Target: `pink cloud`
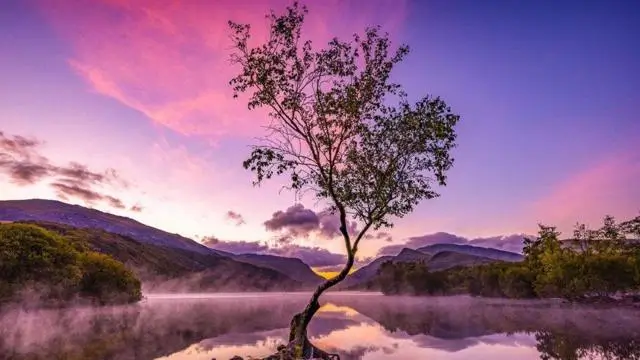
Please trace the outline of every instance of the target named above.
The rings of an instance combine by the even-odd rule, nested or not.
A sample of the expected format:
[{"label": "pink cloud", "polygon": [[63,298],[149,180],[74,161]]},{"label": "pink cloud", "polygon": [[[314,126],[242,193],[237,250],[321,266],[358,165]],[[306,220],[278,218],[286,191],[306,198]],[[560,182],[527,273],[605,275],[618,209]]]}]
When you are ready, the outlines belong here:
[{"label": "pink cloud", "polygon": [[[60,36],[71,45],[73,54],[68,64],[98,93],[110,97],[142,113],[155,122],[185,135],[214,136],[227,133],[247,134],[260,129],[255,120],[260,114],[247,112],[245,102],[232,99],[228,83],[234,72],[228,61],[230,43],[227,21],[232,20],[252,24],[256,41],[266,38],[266,15],[270,8],[280,12],[291,1],[279,0],[166,1],[146,0],[46,0],[41,3],[43,12]],[[321,43],[333,36],[347,36],[369,25],[379,24],[392,33],[396,33],[404,17],[405,3],[398,0],[373,0],[363,6],[362,2],[330,0],[321,2],[311,2],[307,29],[309,38]]]},{"label": "pink cloud", "polygon": [[577,222],[583,222],[588,224],[599,225],[604,215],[610,214],[620,219],[635,216],[640,209],[640,154],[639,149],[633,147],[628,151],[605,159],[557,184],[548,195],[533,204],[535,218],[550,225],[556,225],[567,231]]},{"label": "pink cloud", "polygon": [[182,181],[207,178],[212,169],[212,165],[202,156],[194,155],[185,145],[177,144],[170,144],[165,137],[161,137],[152,145],[149,158],[150,164],[159,169],[164,169],[163,173],[166,181],[184,182]]}]

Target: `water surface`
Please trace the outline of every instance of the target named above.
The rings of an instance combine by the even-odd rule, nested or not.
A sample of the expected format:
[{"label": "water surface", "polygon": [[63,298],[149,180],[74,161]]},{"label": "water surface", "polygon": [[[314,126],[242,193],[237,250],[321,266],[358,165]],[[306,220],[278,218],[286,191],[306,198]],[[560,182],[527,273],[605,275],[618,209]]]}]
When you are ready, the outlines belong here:
[{"label": "water surface", "polygon": [[[394,359],[640,359],[640,311],[629,309],[597,309],[563,304],[556,302],[491,300],[466,297],[419,298],[413,297],[389,297],[373,293],[329,293],[323,297],[323,306],[310,325],[309,333],[313,342],[323,349],[341,354],[342,359],[386,360]],[[227,360],[235,355],[261,357],[273,353],[277,345],[286,342],[290,317],[304,306],[309,293],[242,293],[238,294],[157,294],[148,296],[144,302],[133,306],[106,308],[82,308],[29,311],[6,308],[0,316],[0,359],[115,359]]]}]

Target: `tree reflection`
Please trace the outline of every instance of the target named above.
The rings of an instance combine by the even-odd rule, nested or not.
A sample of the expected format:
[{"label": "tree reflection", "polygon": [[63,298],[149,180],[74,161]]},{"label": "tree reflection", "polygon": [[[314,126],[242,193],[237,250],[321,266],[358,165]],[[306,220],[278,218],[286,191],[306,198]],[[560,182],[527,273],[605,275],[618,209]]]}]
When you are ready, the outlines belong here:
[{"label": "tree reflection", "polygon": [[570,360],[591,359],[614,360],[640,360],[640,340],[629,338],[605,339],[588,338],[544,331],[535,332],[535,337],[537,342],[536,348],[540,353],[541,360]]}]

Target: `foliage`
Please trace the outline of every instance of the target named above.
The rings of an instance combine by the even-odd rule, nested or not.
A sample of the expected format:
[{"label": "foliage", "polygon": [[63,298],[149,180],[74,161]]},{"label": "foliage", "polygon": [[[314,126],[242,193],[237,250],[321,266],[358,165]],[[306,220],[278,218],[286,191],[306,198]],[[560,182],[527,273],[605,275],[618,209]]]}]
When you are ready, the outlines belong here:
[{"label": "foliage", "polygon": [[[412,104],[400,85],[391,81],[392,70],[409,52],[407,45],[392,50],[388,35],[381,33],[379,28],[368,28],[363,35],[355,35],[348,41],[333,38],[324,49],[314,50],[311,42],[300,39],[307,9],[295,3],[282,15],[270,14],[271,25],[268,42],[258,46],[250,47],[250,26],[230,22],[234,51],[230,60],[242,69],[230,82],[236,96],[244,92],[249,96],[248,109],[264,107],[270,110],[269,135],[255,148],[243,166],[256,174],[256,185],[275,175],[290,175],[289,188],[301,191],[310,191],[320,199],[328,200],[330,209],[339,213],[348,256],[353,257],[359,241],[370,227],[392,226],[391,217],[400,217],[410,213],[418,202],[438,196],[433,187],[434,183],[446,185],[446,173],[454,163],[449,151],[456,145],[454,127],[459,118],[440,98],[427,96]],[[365,224],[353,243],[347,232],[347,215]]]},{"label": "foliage", "polygon": [[627,339],[603,341],[594,342],[592,339],[586,339],[570,334],[555,333],[547,331],[538,331],[534,334],[536,341],[536,348],[540,353],[541,360],[567,360],[590,359],[627,360],[640,360],[640,341],[633,339]]},{"label": "foliage", "polygon": [[548,297],[560,297],[576,301],[588,300],[592,298],[609,298],[616,294],[640,291],[640,248],[636,239],[627,239],[623,234],[632,232],[627,229],[634,220],[617,224],[612,217],[606,216],[602,228],[594,231],[589,230],[583,225],[577,224],[573,239],[561,241],[555,228],[541,225],[538,237],[533,240],[525,239],[523,251],[526,259],[519,263],[498,262],[465,268],[461,267],[432,273],[422,263],[386,263],[380,268],[377,281],[382,291],[387,294],[405,293],[416,294],[449,294],[463,291],[476,296],[519,298]]},{"label": "foliage", "polygon": [[57,301],[67,301],[77,296],[100,303],[117,303],[138,301],[141,297],[140,283],[130,271],[125,268],[123,264],[107,256],[87,250],[64,237],[34,225],[33,224],[0,224],[0,300],[7,301],[20,296],[23,290],[36,291],[39,297],[46,302]]}]

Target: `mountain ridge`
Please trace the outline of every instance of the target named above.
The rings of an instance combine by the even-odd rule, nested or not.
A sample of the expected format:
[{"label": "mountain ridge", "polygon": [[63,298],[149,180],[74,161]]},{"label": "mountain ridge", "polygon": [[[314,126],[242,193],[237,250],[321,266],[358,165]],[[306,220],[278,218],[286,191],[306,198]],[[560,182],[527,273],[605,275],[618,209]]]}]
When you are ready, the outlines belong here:
[{"label": "mountain ridge", "polygon": [[218,253],[216,251],[188,238],[149,226],[131,218],[105,212],[98,210],[56,200],[38,199],[29,199],[25,200],[0,200],[0,220],[25,221],[29,220],[54,222],[81,228],[99,228],[109,232],[132,237],[141,242],[189,250],[203,254]]},{"label": "mountain ridge", "polygon": [[[130,238],[143,244],[196,253],[193,257],[216,256],[240,263],[252,265],[259,269],[266,269],[278,272],[290,279],[310,286],[319,284],[323,279],[312,270],[308,265],[298,258],[266,254],[252,253],[234,254],[214,249],[188,238],[152,227],[130,218],[55,200],[36,199],[8,200],[0,201],[0,221],[30,221],[49,222],[87,229],[95,228]],[[366,282],[375,277],[381,264],[386,261],[423,261],[427,263],[437,261],[431,264],[434,268],[447,268],[452,263],[468,264],[483,263],[489,261],[520,261],[524,258],[521,254],[494,248],[490,248],[465,244],[437,243],[415,248],[404,247],[397,254],[380,256],[348,276],[341,288]],[[446,233],[436,233],[454,240],[460,237]],[[452,254],[436,256],[442,252],[452,252],[459,255]]]},{"label": "mountain ridge", "polygon": [[[145,251],[153,255],[148,261],[167,261],[177,267],[180,271],[189,273],[207,270],[208,267],[214,266],[219,269],[238,269],[243,276],[251,278],[249,272],[254,271],[258,275],[263,270],[267,270],[271,278],[279,278],[269,272],[274,271],[284,276],[281,280],[285,282],[298,282],[307,287],[318,284],[322,280],[309,266],[299,259],[255,254],[239,255],[213,249],[188,238],[152,227],[130,218],[55,200],[35,199],[0,201],[0,221],[8,221],[31,222],[61,231],[68,232],[63,226],[85,230],[103,239],[114,237],[92,232],[92,230],[100,230],[146,246],[141,247],[121,239],[109,248],[100,249],[103,244],[95,243],[91,244],[98,250],[113,255],[121,261],[133,260],[126,251]],[[151,267],[157,270],[156,264],[150,263]]]}]

